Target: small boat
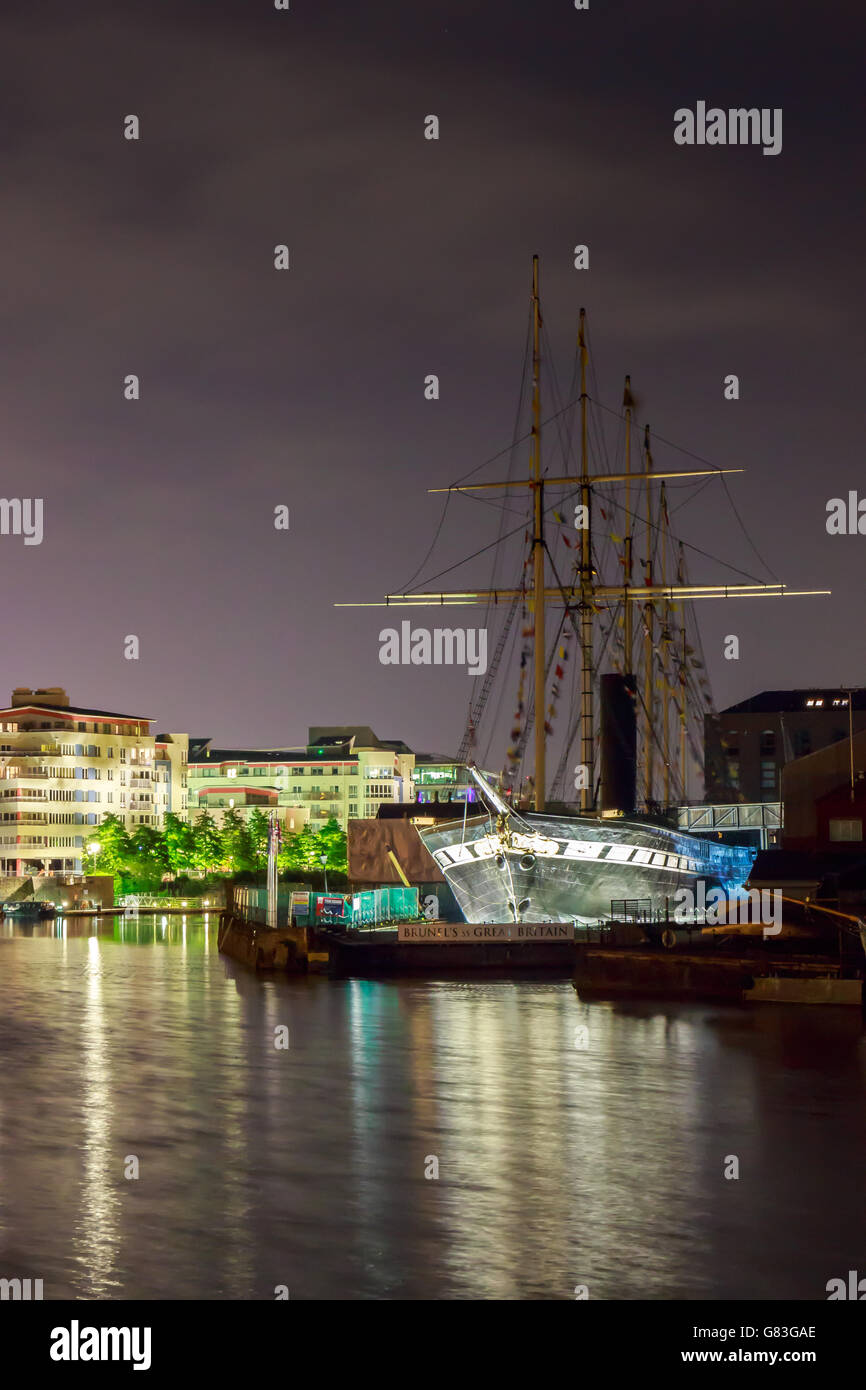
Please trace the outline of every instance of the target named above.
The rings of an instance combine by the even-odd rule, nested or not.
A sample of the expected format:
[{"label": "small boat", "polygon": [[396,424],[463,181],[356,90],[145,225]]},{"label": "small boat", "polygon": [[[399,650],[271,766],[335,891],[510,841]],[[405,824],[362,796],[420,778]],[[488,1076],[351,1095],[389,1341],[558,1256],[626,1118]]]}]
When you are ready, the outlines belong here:
[{"label": "small boat", "polygon": [[51,901],[31,899],[4,903],[2,910],[5,917],[10,918],[31,920],[35,918],[44,918],[55,917],[57,910],[56,905]]}]

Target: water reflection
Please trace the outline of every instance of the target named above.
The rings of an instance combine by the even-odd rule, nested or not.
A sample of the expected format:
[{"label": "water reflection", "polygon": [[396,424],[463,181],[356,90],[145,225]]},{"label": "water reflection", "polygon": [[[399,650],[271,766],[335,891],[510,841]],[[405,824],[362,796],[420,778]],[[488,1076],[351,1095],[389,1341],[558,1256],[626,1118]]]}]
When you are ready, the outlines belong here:
[{"label": "water reflection", "polygon": [[[292,1298],[571,1298],[578,1283],[599,1298],[822,1298],[826,1281],[861,1262],[866,1223],[859,1194],[866,1149],[864,1050],[859,1014],[851,1010],[591,1004],[580,1002],[567,982],[259,980],[218,956],[215,918],[168,914],[3,924],[0,944],[0,1274],[42,1277],[47,1297],[273,1298],[275,1285],[288,1284]],[[725,1157],[740,1157],[740,1181],[724,1180]],[[125,1176],[131,1155],[139,1162],[139,1178]],[[275,1045],[286,1028],[290,1047]]]}]

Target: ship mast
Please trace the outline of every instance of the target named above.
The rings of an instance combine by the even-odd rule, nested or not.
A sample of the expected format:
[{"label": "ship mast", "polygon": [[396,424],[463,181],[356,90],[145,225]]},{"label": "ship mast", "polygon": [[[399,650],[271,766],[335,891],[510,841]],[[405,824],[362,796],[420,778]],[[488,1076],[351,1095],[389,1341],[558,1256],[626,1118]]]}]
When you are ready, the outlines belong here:
[{"label": "ship mast", "polygon": [[[653,720],[654,698],[653,673],[653,622],[654,610],[652,602],[648,600],[644,613],[644,719],[645,799],[648,809],[653,799],[654,754],[653,745]],[[646,585],[649,591],[653,591],[653,572],[652,559],[653,529],[650,482],[652,471],[652,457],[650,447],[650,431],[647,423],[644,439],[646,491]]]},{"label": "ship mast", "polygon": [[[682,608],[681,639],[681,651],[679,667],[680,762],[681,792],[683,801],[688,801],[687,738],[687,678],[686,673],[687,653],[685,604]],[[684,584],[684,566],[683,547],[680,541],[679,548],[677,574],[678,585]]]},{"label": "ship mast", "polygon": [[582,762],[586,769],[586,785],[580,788],[580,810],[587,812],[593,804],[595,782],[594,769],[593,690],[593,619],[594,615],[591,540],[591,526],[590,486],[588,473],[586,372],[587,354],[585,336],[585,309],[581,307],[579,321],[581,437],[581,469],[580,492],[581,506],[580,589],[581,594],[580,623],[582,658],[581,719],[582,743]]},{"label": "ship mast", "polygon": [[[594,802],[593,651],[593,621],[597,603],[625,603],[625,668],[632,663],[634,630],[631,605],[644,605],[645,669],[644,693],[646,802],[653,800],[654,767],[653,746],[654,675],[653,644],[655,602],[664,602],[664,614],[669,616],[669,601],[743,597],[789,597],[829,593],[822,590],[790,590],[780,583],[692,585],[684,583],[681,546],[677,585],[669,587],[665,571],[660,586],[654,582],[651,483],[667,477],[690,478],[717,476],[744,470],[707,468],[656,472],[653,468],[648,424],[644,435],[645,469],[633,474],[630,455],[633,402],[628,375],[625,379],[626,472],[592,474],[588,472],[585,310],[581,307],[578,342],[580,355],[581,457],[579,488],[582,513],[578,583],[547,585],[545,571],[544,484],[574,489],[574,475],[541,478],[541,430],[539,257],[534,255],[532,279],[533,377],[530,478],[429,488],[429,493],[463,493],[528,487],[533,495],[533,555],[531,596],[534,643],[535,760],[535,812],[544,811],[546,790],[545,604],[580,606],[582,760],[588,770],[587,786],[581,788],[580,811],[588,811]],[[591,526],[591,485],[618,483],[626,484],[626,513],[629,526],[625,542],[625,581],[615,586],[597,582],[592,567]],[[524,587],[491,590],[475,589],[391,593],[379,602],[353,601],[334,604],[340,608],[373,607],[436,607],[471,606],[527,597]],[[645,584],[633,585],[633,541],[629,505],[631,483],[647,482]],[[685,689],[683,685],[680,759],[685,783]],[[670,750],[665,732],[665,787],[669,792]],[[686,651],[683,629],[683,679]]]},{"label": "ship mast", "polygon": [[[660,657],[662,684],[663,738],[663,805],[666,810],[671,805],[670,699],[671,693],[668,677],[668,665],[670,641],[671,605],[670,598],[665,598],[662,608],[662,624],[660,640]],[[666,496],[666,484],[662,482],[660,490],[661,557],[661,581],[664,588],[667,584],[667,564],[668,522]]]},{"label": "ship mast", "polygon": [[[630,376],[626,374],[624,387],[623,404],[625,411],[625,457],[626,471],[624,504],[625,514],[624,559],[624,587],[627,594],[632,582],[632,523],[630,506],[631,456],[631,430],[633,401],[630,385]],[[632,607],[626,600],[624,604],[624,651],[623,674],[630,674],[632,669],[633,637]]]},{"label": "ship mast", "polygon": [[543,482],[541,475],[540,402],[540,335],[541,319],[539,295],[539,258],[534,254],[532,266],[533,380],[531,447],[531,480],[534,498],[533,577],[532,601],[534,622],[535,784],[535,809],[538,814],[544,810],[546,774],[545,685],[545,586]]}]

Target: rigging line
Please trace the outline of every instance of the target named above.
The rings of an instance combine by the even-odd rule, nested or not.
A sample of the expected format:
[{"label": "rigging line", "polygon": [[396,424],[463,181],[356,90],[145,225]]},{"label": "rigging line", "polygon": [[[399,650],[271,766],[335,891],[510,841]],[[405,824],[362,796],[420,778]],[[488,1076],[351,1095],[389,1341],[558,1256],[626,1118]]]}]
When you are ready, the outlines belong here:
[{"label": "rigging line", "polygon": [[[531,439],[532,431],[530,429],[497,452],[486,459],[481,463],[456,479],[448,486],[455,488],[486,466],[509,454],[519,445]],[[552,423],[579,403],[579,396],[570,399],[562,408],[542,418],[540,422],[541,429]],[[715,464],[709,466],[716,468]],[[588,394],[587,399],[591,399]]]},{"label": "rigging line", "polygon": [[[705,458],[694,453],[659,434],[653,429],[651,433],[653,443],[662,443],[691,458],[702,463],[711,468],[720,470],[720,466]],[[606,405],[596,398],[593,398],[593,402],[600,409],[617,418],[622,418],[622,408],[615,409]],[[645,430],[645,421],[639,421],[633,416],[632,423],[633,429]]]},{"label": "rigging line", "polygon": [[[675,535],[670,533],[670,540],[682,544],[687,548],[743,577],[758,583],[762,582],[750,572],[745,571]],[[636,521],[645,527],[647,519],[645,515],[637,511],[630,511],[610,494],[600,495],[597,484],[591,487],[593,496],[597,496],[613,509],[617,509],[634,522]],[[546,513],[580,492],[579,486],[561,494],[555,503],[546,508]],[[650,519],[650,527],[655,533],[653,544],[654,556],[656,555],[661,527],[656,521]],[[643,487],[640,495],[644,495]],[[706,482],[713,482],[712,478]]]},{"label": "rigging line", "polygon": [[[683,499],[675,506],[669,508],[669,515],[672,515],[691,502],[696,499],[701,492],[716,480],[711,477],[698,484],[692,484],[694,490],[690,496]],[[675,490],[682,490],[686,485],[684,484],[675,484]]]},{"label": "rigging line", "polygon": [[[512,431],[512,444],[508,466],[508,480],[512,480],[518,448],[517,439],[521,419],[524,411],[528,385],[528,369],[532,336],[533,311],[531,303],[528,312],[524,348],[524,352],[520,378],[520,384]],[[495,553],[490,573],[490,587],[495,590],[500,557]],[[505,510],[504,506],[500,518],[498,536],[501,540],[503,531]],[[490,600],[488,600],[485,619],[490,615]]]},{"label": "rigging line", "polygon": [[[456,487],[483,468],[510,453],[515,447],[531,438],[531,429],[507,445],[458,478],[449,486]],[[654,441],[664,443],[687,456],[705,464],[716,472],[723,472],[720,466],[654,433],[653,437]],[[579,394],[570,399],[559,409],[544,417],[539,423],[542,429],[579,404],[580,398]],[[586,399],[614,416],[621,418],[621,411],[614,410],[604,405],[588,392]],[[633,428],[637,428],[638,424],[633,418]]]},{"label": "rigging line", "polygon": [[743,533],[757,557],[774,580],[779,583],[778,577],[773,570],[763,558],[754,543],[742,520],[734,502],[724,474],[722,479],[728,499]]},{"label": "rigging line", "polygon": [[[426,580],[428,584],[448,574],[523,530],[525,527],[522,523],[489,544],[472,553]],[[687,541],[680,541],[685,547],[747,579],[757,583],[763,582],[749,572],[743,570]],[[544,508],[545,515],[569,498],[577,495],[581,489],[579,485],[558,496],[557,500]],[[614,501],[611,505],[629,517],[645,524],[646,518],[625,508],[622,503]],[[650,521],[651,528],[657,531],[660,529],[655,521]],[[402,592],[408,593],[412,590],[407,586]]]},{"label": "rigging line", "polygon": [[[557,769],[553,783],[554,787],[560,784],[564,776],[565,767],[571,756],[574,743],[581,725],[582,716],[579,707],[573,721]],[[615,629],[617,620],[623,606],[620,601],[613,610],[611,623],[594,663],[595,669],[599,670],[604,660],[611,637]],[[594,747],[598,746],[601,730],[597,730],[594,737]],[[574,667],[575,675],[579,664],[575,660]],[[577,704],[574,694],[572,704]]]},{"label": "rigging line", "polygon": [[[722,473],[725,490],[735,516],[745,537],[759,561],[776,582],[781,582],[756,547],[740,516],[732,497],[726,479]],[[703,463],[712,468],[717,468],[716,464],[660,435],[653,432],[654,441],[660,442],[692,459]],[[613,409],[596,400],[595,403],[603,410],[614,416],[621,416],[621,412]]]},{"label": "rigging line", "polygon": [[437,528],[427,553],[421,563],[402,590],[402,592],[409,592],[409,587],[416,579],[419,574],[430,558],[434,550],[443,526],[452,494],[447,492],[445,502]]},{"label": "rigging line", "polygon": [[[486,460],[457,480],[460,483],[490,463],[508,453],[513,454],[520,441],[516,436],[523,407],[531,333],[532,312],[530,307],[526,329],[523,360],[520,379],[521,383],[511,445]],[[445,502],[439,523],[428,551],[418,568],[403,588],[403,592],[409,592],[412,585],[432,554],[442,530],[451,496],[450,492],[446,493]]]},{"label": "rigging line", "polygon": [[511,444],[488,458],[474,468],[457,478],[451,486],[457,486],[489,464],[514,451],[517,446],[531,437],[531,430],[519,437],[515,437],[523,404],[525,394],[528,362],[531,339],[532,309],[530,304],[527,321],[523,361],[520,379],[521,383],[518,398],[518,411],[515,420],[514,431]]},{"label": "rigging line", "polygon": [[[592,392],[587,393],[588,401],[594,403],[598,392],[598,383],[596,371],[593,343],[590,326],[587,319],[585,333],[590,381]],[[594,423],[600,445],[597,456],[604,461],[607,471],[610,471],[609,455],[606,437],[601,427],[601,421],[595,418],[593,412],[589,412],[590,426]],[[621,411],[620,420],[624,419]]]},{"label": "rigging line", "polygon": [[[578,712],[575,714],[563,752],[556,770],[556,775],[553,779],[553,785],[558,785],[564,776],[564,771],[573,751],[575,739],[581,726],[581,711],[578,705]],[[622,606],[620,601],[612,611],[612,619],[596,658],[594,654],[594,665],[596,671],[600,670],[607,651]],[[596,730],[594,741],[595,749],[598,744],[601,730]],[[573,666],[576,674],[578,664],[576,659]],[[577,699],[573,697],[573,706],[577,704]]]},{"label": "rigging line", "polygon": [[[494,716],[489,726],[489,732],[484,753],[484,760],[485,766],[490,758],[492,744],[500,723],[503,699],[506,691],[506,684],[504,679],[498,682],[498,694]],[[512,624],[512,630],[508,639],[511,645],[511,651],[507,653],[503,650],[503,658],[507,669],[514,656],[521,624]]]},{"label": "rigging line", "polygon": [[479,502],[496,508],[506,515],[518,515],[525,516],[525,513],[503,505],[504,497],[500,500],[487,497],[483,497],[474,493],[461,494],[468,499]]},{"label": "rigging line", "polygon": [[[542,345],[546,352],[553,404],[557,407],[561,405],[562,397],[555,365],[555,359],[546,329],[542,325]],[[572,453],[570,435],[570,431],[567,427],[567,422],[563,420],[561,411],[557,410],[555,417],[560,450],[562,458],[564,471],[568,474]]]},{"label": "rigging line", "polygon": [[[674,539],[685,547],[745,578],[749,579],[756,583],[763,583],[756,576],[735,566],[724,560],[676,536]],[[623,503],[614,500],[611,505],[628,516],[633,521],[637,520],[646,525],[646,517],[626,509]],[[650,520],[650,527],[654,531],[659,533],[661,529],[657,522]]]}]

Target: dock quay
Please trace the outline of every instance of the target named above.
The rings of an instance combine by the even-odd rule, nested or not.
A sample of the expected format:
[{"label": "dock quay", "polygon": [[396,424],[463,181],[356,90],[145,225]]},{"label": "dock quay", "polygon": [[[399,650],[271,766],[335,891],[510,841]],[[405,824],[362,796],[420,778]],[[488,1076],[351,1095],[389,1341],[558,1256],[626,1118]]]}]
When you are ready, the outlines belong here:
[{"label": "dock quay", "polygon": [[455,923],[419,923],[429,940],[401,940],[399,928],[374,931],[289,926],[273,929],[226,912],[221,914],[217,945],[222,953],[255,970],[321,973],[339,977],[483,972],[505,974],[547,972],[568,980],[574,972],[575,942],[567,923],[556,932],[557,923],[528,929],[553,933],[553,939],[509,939],[515,925],[477,924],[475,939],[467,937],[468,924],[455,924],[463,930],[459,941],[446,939]]},{"label": "dock quay", "polygon": [[[650,940],[636,923],[608,923],[576,929],[566,924],[457,924],[459,939],[450,939],[455,923],[417,923],[424,936],[405,940],[409,928],[371,931],[289,926],[273,929],[224,911],[220,916],[218,947],[222,953],[255,972],[314,973],[338,977],[483,974],[520,977],[540,974],[571,981],[580,997],[589,999],[646,998],[738,1003],[781,1003],[863,1005],[863,961],[835,954],[804,952],[799,942],[786,946],[754,939],[718,941],[713,935],[673,924]],[[558,931],[559,936],[530,935]]]},{"label": "dock quay", "polygon": [[624,997],[737,1002],[828,1003],[860,1006],[862,1002],[862,972],[846,971],[838,959],[826,956],[763,954],[714,949],[603,948],[578,946],[573,985],[581,998],[611,999]]}]

